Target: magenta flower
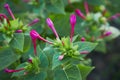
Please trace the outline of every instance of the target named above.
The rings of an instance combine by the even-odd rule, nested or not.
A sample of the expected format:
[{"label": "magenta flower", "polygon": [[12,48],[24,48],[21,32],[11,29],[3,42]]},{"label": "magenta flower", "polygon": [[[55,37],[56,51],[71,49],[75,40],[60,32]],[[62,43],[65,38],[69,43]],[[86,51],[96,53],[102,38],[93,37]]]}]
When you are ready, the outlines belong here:
[{"label": "magenta flower", "polygon": [[39,19],[37,18],[35,19],[30,23],[29,22],[28,26],[31,26],[37,23],[38,21],[39,23]]},{"label": "magenta flower", "polygon": [[77,15],[83,19],[87,19],[86,18],[82,12],[78,9],[76,9],[75,12]]},{"label": "magenta flower", "polygon": [[52,42],[50,42],[39,35],[35,30],[31,30],[30,32],[30,36],[32,40],[34,48],[34,52],[36,56],[37,52],[36,54],[36,40],[39,39],[45,42],[49,42],[47,43],[52,44]]},{"label": "magenta flower", "polygon": [[59,37],[56,31],[53,23],[49,17],[48,19],[47,17],[46,22],[53,32],[55,34],[56,38],[60,38]]},{"label": "magenta flower", "polygon": [[5,3],[4,8],[6,8],[6,9],[12,18],[15,19],[15,18],[8,4],[6,4]]},{"label": "magenta flower", "polygon": [[76,22],[76,17],[73,13],[70,17],[71,30],[70,35],[70,40],[72,43],[72,39],[74,34],[74,29]]},{"label": "magenta flower", "polygon": [[5,14],[0,14],[0,19],[2,22],[2,19],[6,19],[8,24],[10,25],[10,24],[9,20]]},{"label": "magenta flower", "polygon": [[110,31],[108,31],[104,33],[104,36],[109,36],[113,33]]},{"label": "magenta flower", "polygon": [[22,33],[24,31],[20,30],[16,30],[16,33]]},{"label": "magenta flower", "polygon": [[62,60],[64,57],[64,55],[60,55],[58,58],[58,60]]},{"label": "magenta flower", "polygon": [[7,73],[19,72],[20,71],[24,70],[24,68],[22,68],[15,70],[6,68],[4,71]]},{"label": "magenta flower", "polygon": [[28,61],[30,63],[32,63],[32,58],[29,58]]},{"label": "magenta flower", "polygon": [[88,54],[90,52],[86,51],[82,51],[82,52],[79,53],[81,54]]},{"label": "magenta flower", "polygon": [[89,9],[87,1],[85,1],[84,4],[85,10],[87,15],[88,13],[89,15]]},{"label": "magenta flower", "polygon": [[82,42],[86,41],[86,40],[83,36],[81,39]]},{"label": "magenta flower", "polygon": [[113,20],[118,18],[119,16],[120,18],[120,13],[118,13],[114,15],[107,19],[109,20]]}]

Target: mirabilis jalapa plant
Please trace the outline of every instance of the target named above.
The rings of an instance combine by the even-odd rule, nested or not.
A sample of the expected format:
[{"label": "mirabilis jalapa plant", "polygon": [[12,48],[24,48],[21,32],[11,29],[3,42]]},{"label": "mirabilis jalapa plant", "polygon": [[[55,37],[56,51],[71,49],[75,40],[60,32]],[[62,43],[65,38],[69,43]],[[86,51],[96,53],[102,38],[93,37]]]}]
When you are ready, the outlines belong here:
[{"label": "mirabilis jalapa plant", "polygon": [[86,15],[85,15],[78,9],[75,10],[76,15],[77,15],[84,20],[83,21],[81,24],[82,28],[83,26],[86,31],[84,34],[84,37],[82,34],[82,38],[83,38],[88,41],[96,42],[97,40],[97,42],[103,40],[109,39],[110,40],[115,38],[119,36],[120,35],[120,31],[114,27],[109,24],[109,21],[112,20],[116,19],[119,15],[117,14],[109,18],[108,18],[104,15],[106,14],[106,10],[107,9],[103,8],[102,12],[98,12],[94,13],[89,11],[89,7],[87,1],[85,1],[84,4]]},{"label": "mirabilis jalapa plant", "polygon": [[[17,77],[18,79],[27,80],[72,80],[70,79],[77,80],[87,80],[85,79],[88,74],[93,68],[94,67],[90,67],[90,60],[84,57],[89,53],[96,47],[97,43],[93,43],[84,41],[85,40],[81,41],[75,42],[76,37],[77,36],[73,37],[74,33],[74,29],[76,22],[76,17],[73,13],[70,17],[70,21],[71,27],[70,37],[66,37],[60,38],[59,35],[58,35],[53,23],[50,18],[47,18],[46,21],[48,25],[51,29],[55,35],[56,37],[56,39],[54,40],[49,39],[45,39],[38,33],[34,30],[31,30],[30,33],[30,37],[31,37],[34,49],[34,54],[33,58],[31,55],[27,62],[20,64],[15,70],[6,68],[5,71],[5,72],[9,73],[13,73],[12,77]],[[41,40],[47,43],[44,49],[42,51],[38,45],[37,47],[37,40]]]},{"label": "mirabilis jalapa plant", "polygon": [[104,8],[102,8],[102,13],[101,11],[99,12],[94,13],[89,11],[89,7],[87,2],[85,0],[84,4],[86,15],[85,15],[78,9],[75,10],[76,15],[77,15],[84,21],[80,22],[80,27],[82,27],[84,31],[83,32],[81,36],[81,40],[84,40],[94,42],[99,42],[99,44],[96,49],[98,51],[106,52],[106,46],[105,42],[109,40],[111,40],[119,36],[120,35],[120,31],[116,28],[110,25],[109,22],[111,20],[113,20],[117,18],[118,16],[119,18],[119,14],[117,14],[109,18],[108,19],[105,15],[107,10]]},{"label": "mirabilis jalapa plant", "polygon": [[0,40],[1,41],[3,41],[7,43],[8,44],[9,44],[11,40],[12,40],[15,35],[22,35],[19,33],[23,33],[22,34],[30,30],[30,27],[28,26],[31,26],[40,21],[39,20],[38,18],[37,18],[30,23],[26,25],[24,25],[22,21],[17,18],[16,19],[10,8],[8,4],[5,4],[4,7],[12,18],[14,20],[9,20],[7,16],[5,14],[1,13],[0,14],[0,33],[3,38],[3,40]]}]

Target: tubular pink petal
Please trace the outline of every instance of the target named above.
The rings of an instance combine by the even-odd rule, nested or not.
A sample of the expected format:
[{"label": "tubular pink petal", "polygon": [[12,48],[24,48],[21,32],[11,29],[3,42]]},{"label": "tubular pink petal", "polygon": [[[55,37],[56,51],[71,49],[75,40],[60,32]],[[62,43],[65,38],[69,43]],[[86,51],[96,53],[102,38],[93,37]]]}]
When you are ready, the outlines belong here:
[{"label": "tubular pink petal", "polygon": [[74,29],[76,22],[76,17],[73,13],[70,17],[71,30],[70,35],[70,40],[72,43],[72,39],[74,34]]},{"label": "tubular pink petal", "polygon": [[108,32],[105,32],[104,36],[109,36],[113,33],[110,31],[106,31]]},{"label": "tubular pink petal", "polygon": [[20,30],[16,30],[16,33],[22,33],[24,31]]},{"label": "tubular pink petal", "polygon": [[58,58],[58,60],[62,60],[64,57],[64,55],[60,55]]},{"label": "tubular pink petal", "polygon": [[36,56],[37,55],[36,48],[36,40],[39,39],[45,42],[49,42],[47,43],[52,44],[52,42],[50,42],[47,40],[41,37],[35,30],[31,30],[30,33],[30,34],[34,48],[34,52]]},{"label": "tubular pink petal", "polygon": [[15,18],[8,4],[6,4],[5,3],[4,8],[6,8],[6,9],[13,19],[15,19]]},{"label": "tubular pink petal", "polygon": [[36,50],[36,41],[39,36],[39,35],[35,30],[31,30],[30,33],[30,37],[31,37],[34,48],[34,52],[36,56],[37,55]]},{"label": "tubular pink petal", "polygon": [[6,68],[4,71],[7,73],[19,72],[20,71],[24,70],[24,68],[22,68],[15,70]]},{"label": "tubular pink petal", "polygon": [[9,20],[5,14],[0,14],[0,18],[2,19],[2,17],[7,20],[8,24],[10,25],[10,24]]},{"label": "tubular pink petal", "polygon": [[35,24],[40,21],[37,17],[36,19],[34,19],[30,24],[29,22],[28,26],[31,26]]},{"label": "tubular pink petal", "polygon": [[50,27],[54,34],[55,34],[56,38],[60,38],[59,37],[57,33],[53,23],[50,18],[47,18],[46,21],[47,25]]},{"label": "tubular pink petal", "polygon": [[79,17],[85,20],[86,18],[82,12],[78,9],[76,9],[75,12]]},{"label": "tubular pink petal", "polygon": [[39,35],[38,39],[39,39],[50,44],[54,44],[53,43],[45,39]]},{"label": "tubular pink petal", "polygon": [[86,40],[83,36],[81,39],[82,42],[86,41]]},{"label": "tubular pink petal", "polygon": [[88,54],[90,52],[86,51],[82,51],[82,52],[79,53],[81,54]]},{"label": "tubular pink petal", "polygon": [[119,16],[120,18],[120,13],[118,13],[114,15],[107,19],[109,20],[113,20],[118,18]]},{"label": "tubular pink petal", "polygon": [[84,4],[85,10],[87,15],[88,13],[89,15],[89,9],[87,1],[85,1]]},{"label": "tubular pink petal", "polygon": [[30,57],[28,60],[29,63],[32,63],[32,59]]}]

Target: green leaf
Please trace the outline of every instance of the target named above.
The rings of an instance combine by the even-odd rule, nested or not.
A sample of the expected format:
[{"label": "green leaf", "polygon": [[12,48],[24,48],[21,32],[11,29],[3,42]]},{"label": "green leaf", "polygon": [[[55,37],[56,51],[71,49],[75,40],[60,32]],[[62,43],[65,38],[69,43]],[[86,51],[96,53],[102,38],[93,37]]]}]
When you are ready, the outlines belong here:
[{"label": "green leaf", "polygon": [[64,69],[59,69],[55,71],[55,73],[54,80],[82,80],[82,78],[78,67],[76,66],[71,66],[71,67]]},{"label": "green leaf", "polygon": [[25,35],[24,40],[24,47],[23,51],[26,52],[30,49],[31,44],[31,40],[29,35]]},{"label": "green leaf", "polygon": [[28,74],[24,76],[19,78],[18,80],[45,80],[47,76],[47,73],[45,72],[41,72],[43,71],[39,72],[41,73],[35,74],[30,73],[32,74]]},{"label": "green leaf", "polygon": [[4,48],[0,49],[0,70],[1,70],[9,66],[13,63],[20,58],[20,55],[15,54],[12,50],[13,49],[6,47],[8,48]]},{"label": "green leaf", "polygon": [[62,65],[63,65],[70,61],[71,59],[69,57],[65,57],[64,59],[60,61],[59,59],[58,61],[58,56],[59,58],[60,54],[56,52],[53,57],[52,64],[52,69],[54,69],[59,66]]},{"label": "green leaf", "polygon": [[78,42],[74,43],[74,45],[78,45],[78,48],[79,52],[84,51],[86,51],[91,52],[97,45],[97,43],[85,42]]},{"label": "green leaf", "polygon": [[45,54],[45,52],[44,54],[42,50],[41,50],[39,46],[37,46],[37,54],[39,55],[40,61],[40,68],[47,68],[49,64],[47,57]]},{"label": "green leaf", "polygon": [[57,1],[52,1],[47,4],[46,7],[49,12],[57,13],[61,14],[65,14],[63,1],[61,0],[55,0]]},{"label": "green leaf", "polygon": [[49,62],[49,68],[53,67],[52,66],[52,62],[53,56],[55,52],[53,48],[52,47],[52,46],[47,45],[43,50],[43,51],[47,57]]},{"label": "green leaf", "polygon": [[78,66],[80,70],[82,78],[82,80],[86,80],[87,75],[95,68],[93,67],[87,66],[79,64]]},{"label": "green leaf", "polygon": [[22,33],[15,33],[13,38],[10,43],[10,46],[14,48],[15,49],[19,50],[19,51],[23,52],[24,44],[24,34]]},{"label": "green leaf", "polygon": [[98,0],[100,1],[94,0],[87,0],[88,3],[94,5],[101,5],[105,3],[105,0]]}]

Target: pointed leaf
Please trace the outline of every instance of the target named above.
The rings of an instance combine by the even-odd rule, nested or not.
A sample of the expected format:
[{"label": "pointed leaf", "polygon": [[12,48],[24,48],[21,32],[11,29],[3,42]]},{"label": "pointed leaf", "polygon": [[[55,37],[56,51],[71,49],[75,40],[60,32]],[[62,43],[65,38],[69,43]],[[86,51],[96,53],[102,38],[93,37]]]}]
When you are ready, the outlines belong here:
[{"label": "pointed leaf", "polygon": [[95,68],[93,67],[87,66],[79,64],[78,66],[80,70],[82,78],[82,80],[86,80],[87,75]]},{"label": "pointed leaf", "polygon": [[97,43],[85,42],[77,42],[75,43],[74,44],[74,45],[78,45],[79,52],[84,51],[86,51],[91,52],[97,45]]},{"label": "pointed leaf", "polygon": [[[78,80],[82,80],[82,78],[78,67],[76,66],[71,66],[71,67],[64,69],[59,69],[55,71],[55,76],[54,80]],[[61,78],[62,78],[63,79],[61,79]]]},{"label": "pointed leaf", "polygon": [[10,43],[10,46],[13,47],[13,48],[18,50],[22,52],[23,51],[24,43],[24,34],[22,33],[15,33],[13,38]]},{"label": "pointed leaf", "polygon": [[1,70],[9,66],[13,63],[20,58],[20,55],[15,54],[12,50],[12,49],[7,47],[7,48],[0,49],[0,70]]}]

